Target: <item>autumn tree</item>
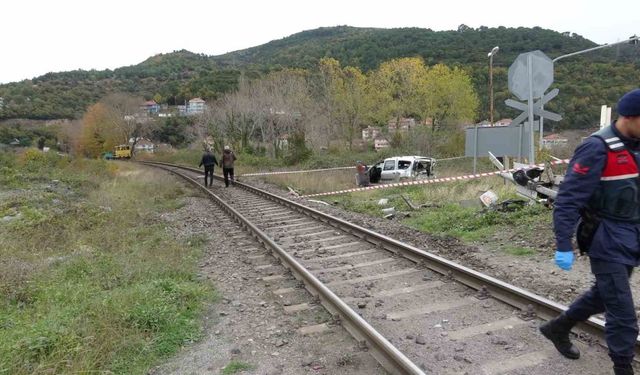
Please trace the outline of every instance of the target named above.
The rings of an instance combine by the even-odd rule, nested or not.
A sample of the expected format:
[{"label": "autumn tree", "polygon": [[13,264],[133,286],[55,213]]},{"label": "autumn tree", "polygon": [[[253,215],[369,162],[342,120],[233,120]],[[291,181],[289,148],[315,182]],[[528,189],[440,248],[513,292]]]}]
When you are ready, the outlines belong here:
[{"label": "autumn tree", "polygon": [[373,114],[375,122],[386,123],[390,117],[398,121],[402,117],[421,113],[426,97],[426,76],[427,70],[422,59],[418,58],[399,58],[382,63],[378,69],[372,72],[370,79],[369,92],[375,104]]},{"label": "autumn tree", "polygon": [[347,67],[342,70],[342,89],[340,93],[339,108],[340,119],[342,134],[348,143],[350,149],[352,148],[353,142],[359,134],[366,115],[371,108],[371,101],[367,91],[367,78],[357,67]]},{"label": "autumn tree", "polygon": [[463,70],[455,67],[453,69],[441,64],[428,68],[425,81],[425,86],[427,94],[423,99],[425,100],[420,113],[424,118],[432,118],[432,130],[437,130],[447,125],[457,125],[466,122],[471,122],[475,117],[478,106],[478,98],[472,84],[470,76]]},{"label": "autumn tree", "polygon": [[110,116],[107,109],[103,103],[96,103],[88,108],[82,120],[82,130],[77,143],[78,153],[85,156],[95,158],[99,157],[102,152],[112,149],[117,144],[113,142],[115,138],[111,136],[112,131]]}]

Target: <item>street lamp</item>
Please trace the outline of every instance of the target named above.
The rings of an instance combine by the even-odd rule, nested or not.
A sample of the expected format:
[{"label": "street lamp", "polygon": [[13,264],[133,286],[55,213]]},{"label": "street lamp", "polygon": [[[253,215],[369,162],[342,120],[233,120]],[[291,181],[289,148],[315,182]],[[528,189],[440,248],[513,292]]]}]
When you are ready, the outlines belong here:
[{"label": "street lamp", "polygon": [[[558,60],[593,51],[618,45],[627,43],[629,44],[636,45],[640,43],[640,39],[637,35],[633,35],[626,40],[617,42],[616,43],[606,44],[591,48],[567,54],[559,56],[552,60],[553,63],[557,62]],[[539,144],[539,148],[541,151],[543,147],[544,119],[541,115],[539,122],[540,121]],[[541,106],[541,110],[545,107]],[[531,146],[533,149],[533,144]]]},{"label": "street lamp", "polygon": [[[496,46],[488,53],[489,61],[489,83],[490,101],[489,99],[490,105],[490,126],[493,126],[493,94],[492,71],[492,65],[493,57],[498,51],[500,47]],[[474,131],[475,135],[474,140],[474,153],[473,170],[473,174],[476,174],[477,168],[477,161],[478,151],[477,153],[478,145],[478,126],[476,123]]]},{"label": "street lamp", "polygon": [[495,46],[488,54],[489,60],[489,80],[490,102],[490,125],[493,126],[493,96],[492,69],[492,65],[493,57],[499,50],[499,46]]}]

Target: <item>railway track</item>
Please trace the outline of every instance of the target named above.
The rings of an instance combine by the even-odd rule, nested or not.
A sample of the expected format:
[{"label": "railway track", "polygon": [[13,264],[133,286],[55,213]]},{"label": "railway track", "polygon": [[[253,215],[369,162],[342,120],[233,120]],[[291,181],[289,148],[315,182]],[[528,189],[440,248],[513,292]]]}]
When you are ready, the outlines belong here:
[{"label": "railway track", "polygon": [[[542,321],[555,316],[566,307],[547,299],[411,246],[297,203],[241,183],[227,189],[219,180],[209,190],[202,186],[202,172],[196,169],[162,163],[146,163],[175,173],[203,189],[246,230],[272,252],[277,261],[262,254],[245,255],[276,295],[280,296],[285,310],[291,313],[303,313],[322,304],[332,315],[333,319],[305,329],[323,331],[331,324],[340,324],[392,374],[572,374],[595,375],[611,373],[611,363],[602,344],[604,322],[594,318],[573,330],[580,338],[577,343],[583,353],[581,359],[576,361],[565,359],[536,330]],[[317,301],[296,300],[296,284],[302,282]],[[273,271],[279,262],[291,273],[278,273]]]}]

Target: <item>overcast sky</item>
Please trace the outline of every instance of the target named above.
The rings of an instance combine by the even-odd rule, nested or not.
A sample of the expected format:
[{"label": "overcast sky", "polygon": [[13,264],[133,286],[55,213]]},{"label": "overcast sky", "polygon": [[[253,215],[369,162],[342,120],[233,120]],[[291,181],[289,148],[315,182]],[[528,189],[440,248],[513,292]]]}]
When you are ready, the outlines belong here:
[{"label": "overcast sky", "polygon": [[197,53],[215,55],[255,46],[305,30],[326,26],[342,25],[385,28],[408,27],[429,28],[433,30],[455,30],[461,23],[476,28],[480,26],[532,27],[537,26],[562,32],[567,31],[579,34],[599,44],[610,43],[625,39],[634,34],[640,35],[640,2],[636,0],[541,0],[537,1],[427,0],[358,1],[338,0],[225,0],[149,1],[127,0],[80,1],[62,0],[4,0],[0,6],[0,84],[35,77],[46,73],[82,69],[110,69],[139,63],[152,55],[184,49]]}]

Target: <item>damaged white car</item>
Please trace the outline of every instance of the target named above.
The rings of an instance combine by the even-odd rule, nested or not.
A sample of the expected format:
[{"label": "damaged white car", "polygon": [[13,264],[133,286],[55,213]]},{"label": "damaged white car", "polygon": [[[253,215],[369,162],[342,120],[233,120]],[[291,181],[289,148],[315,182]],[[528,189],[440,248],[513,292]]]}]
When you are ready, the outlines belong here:
[{"label": "damaged white car", "polygon": [[436,159],[428,157],[418,156],[400,156],[396,157],[391,157],[377,163],[368,170],[369,178],[371,183],[397,181],[409,179],[418,179],[434,177],[434,168],[436,163]]}]

